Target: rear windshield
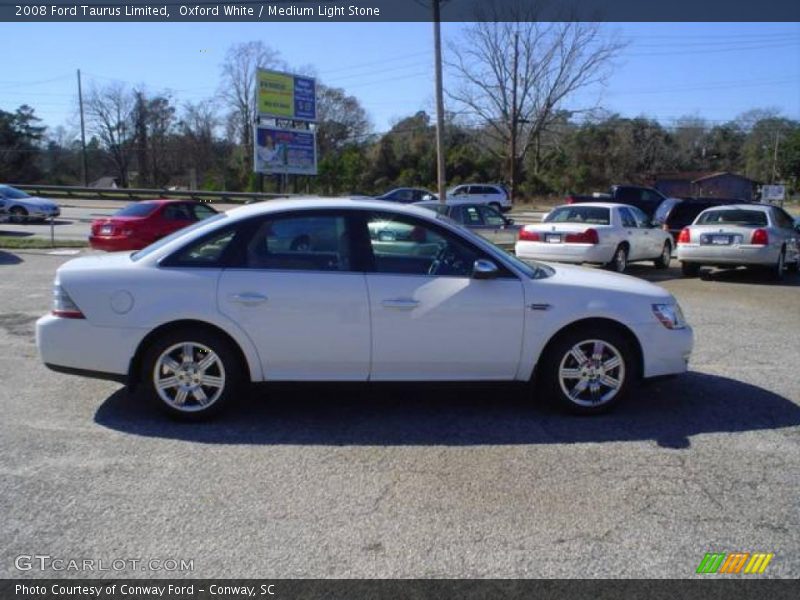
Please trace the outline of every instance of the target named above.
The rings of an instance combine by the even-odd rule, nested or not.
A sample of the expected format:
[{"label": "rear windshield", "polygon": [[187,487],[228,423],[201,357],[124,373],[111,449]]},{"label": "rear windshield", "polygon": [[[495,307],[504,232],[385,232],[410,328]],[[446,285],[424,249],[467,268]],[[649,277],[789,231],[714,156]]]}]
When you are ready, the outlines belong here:
[{"label": "rear windshield", "polygon": [[114,216],[125,217],[142,217],[147,216],[153,212],[157,207],[158,205],[154,203],[146,203],[138,202],[136,203],[132,203],[124,207],[114,214]]},{"label": "rear windshield", "polygon": [[557,208],[547,215],[543,222],[572,223],[588,223],[602,225],[608,225],[610,222],[610,213],[609,208],[575,205]]},{"label": "rear windshield", "polygon": [[763,227],[768,225],[766,213],[759,211],[740,209],[728,209],[726,210],[711,210],[702,214],[697,220],[697,224],[701,225],[706,224],[726,224],[753,227]]}]

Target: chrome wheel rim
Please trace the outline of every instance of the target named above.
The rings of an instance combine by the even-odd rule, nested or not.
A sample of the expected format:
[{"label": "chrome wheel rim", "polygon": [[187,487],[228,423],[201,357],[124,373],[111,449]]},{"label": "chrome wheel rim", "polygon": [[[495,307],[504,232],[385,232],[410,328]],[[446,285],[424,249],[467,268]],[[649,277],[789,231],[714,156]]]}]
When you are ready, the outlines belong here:
[{"label": "chrome wheel rim", "polygon": [[154,387],[162,401],[172,408],[184,412],[195,412],[207,409],[218,400],[225,388],[226,376],[223,362],[216,353],[207,346],[194,342],[183,342],[169,347],[156,360],[153,373]]},{"label": "chrome wheel rim", "polygon": [[626,255],[624,249],[620,248],[617,252],[615,256],[615,264],[616,270],[620,272],[624,271],[626,264]]},{"label": "chrome wheel rim", "polygon": [[569,400],[579,406],[588,407],[600,406],[612,400],[619,392],[625,381],[625,362],[621,353],[616,347],[604,340],[591,339],[577,343],[563,356],[559,366],[558,376],[561,390]]}]

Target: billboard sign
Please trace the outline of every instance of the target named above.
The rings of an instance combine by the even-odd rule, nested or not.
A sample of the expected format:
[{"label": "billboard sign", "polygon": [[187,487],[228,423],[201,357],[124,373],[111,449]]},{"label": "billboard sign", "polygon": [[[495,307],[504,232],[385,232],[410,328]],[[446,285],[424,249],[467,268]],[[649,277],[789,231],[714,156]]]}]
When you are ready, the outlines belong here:
[{"label": "billboard sign", "polygon": [[785,198],[785,185],[763,185],[761,188],[761,200],[763,203],[782,202]]},{"label": "billboard sign", "polygon": [[315,82],[313,78],[274,71],[259,69],[257,73],[257,112],[261,117],[303,121],[316,121],[316,91]]},{"label": "billboard sign", "polygon": [[255,143],[254,171],[260,173],[271,174],[317,175],[316,155],[316,135],[314,131],[286,129],[267,126],[257,126],[254,138]]}]

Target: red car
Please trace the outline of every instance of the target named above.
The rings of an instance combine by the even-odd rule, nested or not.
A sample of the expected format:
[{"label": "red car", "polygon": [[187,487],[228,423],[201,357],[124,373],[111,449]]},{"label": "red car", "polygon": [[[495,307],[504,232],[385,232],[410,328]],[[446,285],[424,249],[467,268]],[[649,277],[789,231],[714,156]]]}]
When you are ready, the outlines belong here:
[{"label": "red car", "polygon": [[157,199],[131,203],[110,217],[97,219],[92,222],[89,241],[92,248],[109,251],[138,250],[175,231],[218,213],[207,204],[201,202],[169,199]]}]

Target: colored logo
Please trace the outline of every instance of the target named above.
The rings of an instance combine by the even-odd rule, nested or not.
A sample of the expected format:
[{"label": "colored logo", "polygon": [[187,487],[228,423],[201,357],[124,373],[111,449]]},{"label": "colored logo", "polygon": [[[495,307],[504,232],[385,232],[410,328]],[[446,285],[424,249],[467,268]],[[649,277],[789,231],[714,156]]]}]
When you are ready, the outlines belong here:
[{"label": "colored logo", "polygon": [[763,573],[774,556],[774,553],[761,553],[735,552],[733,553],[706,553],[696,570],[697,574],[759,574]]}]

